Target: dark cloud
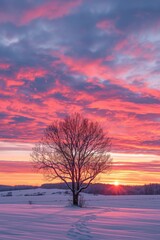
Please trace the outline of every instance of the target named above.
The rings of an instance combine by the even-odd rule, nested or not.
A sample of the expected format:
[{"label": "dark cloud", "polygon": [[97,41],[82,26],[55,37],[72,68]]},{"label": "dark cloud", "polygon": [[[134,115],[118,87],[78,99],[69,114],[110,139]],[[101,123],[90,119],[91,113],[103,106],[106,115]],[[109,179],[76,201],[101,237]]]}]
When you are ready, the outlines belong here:
[{"label": "dark cloud", "polygon": [[53,80],[52,76],[48,77],[42,78],[37,78],[32,82],[29,84],[29,87],[30,91],[34,93],[35,92],[41,93],[42,92],[48,92],[49,89],[53,88],[54,84],[54,78]]},{"label": "dark cloud", "polygon": [[143,142],[144,145],[153,146],[160,146],[160,138],[156,140],[148,140]]},{"label": "dark cloud", "polygon": [[61,93],[60,92],[56,92],[56,93],[49,96],[50,97],[52,97],[58,100],[63,101],[69,101],[70,99],[70,98],[65,96]]},{"label": "dark cloud", "polygon": [[31,118],[26,117],[22,116],[16,116],[12,118],[12,123],[24,123],[29,122],[34,120]]},{"label": "dark cloud", "polygon": [[9,116],[7,115],[9,114],[3,113],[5,112],[0,112],[0,119],[4,119]]},{"label": "dark cloud", "polygon": [[147,114],[138,114],[135,116],[139,119],[143,121],[148,121],[153,122],[151,121],[158,122],[160,121],[160,115],[157,113],[158,114],[154,113],[149,113]]}]

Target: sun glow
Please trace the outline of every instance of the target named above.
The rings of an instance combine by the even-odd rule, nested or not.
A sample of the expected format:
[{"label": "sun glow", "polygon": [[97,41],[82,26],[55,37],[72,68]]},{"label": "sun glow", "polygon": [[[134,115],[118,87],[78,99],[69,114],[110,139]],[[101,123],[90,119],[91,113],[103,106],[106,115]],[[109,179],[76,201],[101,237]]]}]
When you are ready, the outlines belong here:
[{"label": "sun glow", "polygon": [[117,186],[119,186],[119,182],[118,181],[114,181],[114,185]]}]

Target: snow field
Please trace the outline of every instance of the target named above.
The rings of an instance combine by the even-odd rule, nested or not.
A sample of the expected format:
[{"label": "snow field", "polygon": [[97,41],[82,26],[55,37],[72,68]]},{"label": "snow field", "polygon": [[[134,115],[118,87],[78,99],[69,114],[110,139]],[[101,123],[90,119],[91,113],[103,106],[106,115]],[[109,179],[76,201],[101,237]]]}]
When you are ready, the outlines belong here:
[{"label": "snow field", "polygon": [[8,192],[0,192],[0,240],[54,240],[58,239],[65,240],[91,240],[89,239],[98,240],[148,240],[160,240],[160,196],[108,196],[83,194],[86,201],[86,207],[80,208],[70,207],[68,200],[71,196],[65,190],[41,189],[34,189],[30,190],[13,191],[11,196],[6,196]]}]

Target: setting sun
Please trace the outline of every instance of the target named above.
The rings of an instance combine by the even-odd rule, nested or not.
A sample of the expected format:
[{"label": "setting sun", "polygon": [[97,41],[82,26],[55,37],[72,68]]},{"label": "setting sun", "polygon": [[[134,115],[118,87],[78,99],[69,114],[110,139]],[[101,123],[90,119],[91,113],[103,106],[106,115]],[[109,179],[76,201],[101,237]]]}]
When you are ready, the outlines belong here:
[{"label": "setting sun", "polygon": [[114,185],[117,186],[119,186],[119,182],[118,181],[114,181]]}]

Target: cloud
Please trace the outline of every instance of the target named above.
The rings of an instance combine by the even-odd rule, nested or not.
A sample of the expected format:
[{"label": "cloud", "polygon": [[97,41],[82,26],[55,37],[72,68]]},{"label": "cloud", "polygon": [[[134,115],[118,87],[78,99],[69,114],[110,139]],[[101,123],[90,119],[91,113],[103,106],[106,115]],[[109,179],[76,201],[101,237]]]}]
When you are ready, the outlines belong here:
[{"label": "cloud", "polygon": [[70,0],[66,2],[67,1],[62,0],[58,1],[57,0],[55,1],[46,1],[41,4],[40,5],[30,9],[31,10],[26,11],[26,12],[23,17],[22,20],[21,24],[24,24],[29,23],[29,22],[38,18],[42,18],[53,19],[60,18],[68,14],[76,7],[82,2],[81,0],[73,1]]},{"label": "cloud", "polygon": [[69,113],[77,111],[92,119],[100,122],[113,139],[113,149],[117,152],[141,152],[158,154],[160,150],[158,145],[160,112],[159,107],[160,103],[159,62],[160,55],[159,34],[160,19],[159,15],[160,5],[160,0],[136,0],[131,2],[118,0],[114,1],[109,0],[63,1],[48,1],[40,0],[34,1],[0,0],[0,50],[1,54],[0,67],[0,100],[1,108],[0,117],[1,121],[0,130],[1,141],[11,141],[34,142],[40,139],[47,124]]},{"label": "cloud", "polygon": [[12,122],[9,123],[23,123],[32,121],[34,119],[22,116],[15,116],[12,118]]},{"label": "cloud", "polygon": [[143,162],[133,163],[135,162],[127,162],[129,163],[123,162],[114,162],[113,165],[113,170],[117,170],[122,171],[126,170],[127,171],[138,171],[142,172],[157,173],[159,172],[160,165],[160,161],[150,161],[149,163]]},{"label": "cloud", "polygon": [[[155,161],[153,160],[148,163],[142,162],[135,162],[137,163],[131,162],[124,162],[122,161],[114,162],[112,168],[113,172],[115,171],[119,171],[119,173],[123,171],[128,172],[133,172],[133,171],[138,173],[139,172],[143,173],[144,172],[149,172],[150,174],[155,173],[156,175],[159,171],[160,165],[160,161]],[[29,173],[33,173],[35,172],[33,166],[34,165],[30,162],[24,161],[6,161],[0,160],[1,168],[0,172],[3,173],[22,173],[26,174]]]},{"label": "cloud", "polygon": [[8,173],[6,174],[15,173],[25,173],[23,174],[29,173],[33,173],[33,166],[30,162],[20,161],[1,161],[3,160],[0,161],[1,167],[0,172],[3,173]]}]

